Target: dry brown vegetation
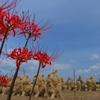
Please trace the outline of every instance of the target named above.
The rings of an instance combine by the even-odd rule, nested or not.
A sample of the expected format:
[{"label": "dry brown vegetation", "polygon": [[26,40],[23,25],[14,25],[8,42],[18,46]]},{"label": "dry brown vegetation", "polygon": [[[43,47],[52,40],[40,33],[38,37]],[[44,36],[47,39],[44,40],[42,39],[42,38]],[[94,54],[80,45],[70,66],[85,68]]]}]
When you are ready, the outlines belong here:
[{"label": "dry brown vegetation", "polygon": [[[96,90],[98,91],[74,91],[76,92],[72,91],[67,91],[67,90],[62,92],[62,98],[48,99],[49,98],[36,97],[38,98],[32,97],[32,99],[30,100],[100,100],[100,89]],[[12,96],[12,99],[10,100],[28,100],[29,97],[27,96]],[[0,100],[6,100],[7,96],[8,95],[1,95],[0,93]]]}]

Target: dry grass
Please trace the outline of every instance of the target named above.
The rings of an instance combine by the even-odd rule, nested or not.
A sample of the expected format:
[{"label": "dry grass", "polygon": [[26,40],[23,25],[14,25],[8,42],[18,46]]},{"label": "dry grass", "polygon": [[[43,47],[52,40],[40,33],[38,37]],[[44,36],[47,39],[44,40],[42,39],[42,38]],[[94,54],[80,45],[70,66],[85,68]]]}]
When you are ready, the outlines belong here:
[{"label": "dry grass", "polygon": [[[62,98],[49,99],[40,97],[36,98],[32,97],[32,99],[30,100],[100,100],[100,90],[96,90],[98,91],[90,91],[92,92],[88,91],[76,91],[74,95],[74,91],[63,91],[62,94]],[[12,99],[10,100],[28,100],[29,97],[27,96],[12,96]],[[7,96],[8,95],[1,95],[0,93],[0,100],[6,100]]]}]

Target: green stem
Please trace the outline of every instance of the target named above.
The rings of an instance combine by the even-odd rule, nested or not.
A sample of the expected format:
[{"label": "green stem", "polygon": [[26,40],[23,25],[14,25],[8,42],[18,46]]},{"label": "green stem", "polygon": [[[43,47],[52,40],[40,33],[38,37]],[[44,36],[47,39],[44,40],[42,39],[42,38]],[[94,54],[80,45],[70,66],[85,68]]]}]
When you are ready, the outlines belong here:
[{"label": "green stem", "polygon": [[30,38],[30,33],[27,39],[24,47],[26,47]]},{"label": "green stem", "polygon": [[6,39],[7,35],[9,29],[7,29],[5,33],[5,35],[0,48],[0,55],[1,57],[2,50]]},{"label": "green stem", "polygon": [[9,93],[7,97],[7,100],[11,100],[11,96],[13,91],[14,83],[15,85],[15,80],[16,80],[19,69],[19,66],[18,68],[17,66],[16,71],[13,78],[10,89]]},{"label": "green stem", "polygon": [[39,73],[41,65],[41,62],[39,62],[39,65],[36,77],[35,81],[33,85],[32,90],[30,95],[29,100],[31,100],[31,97],[35,87],[36,83]]}]

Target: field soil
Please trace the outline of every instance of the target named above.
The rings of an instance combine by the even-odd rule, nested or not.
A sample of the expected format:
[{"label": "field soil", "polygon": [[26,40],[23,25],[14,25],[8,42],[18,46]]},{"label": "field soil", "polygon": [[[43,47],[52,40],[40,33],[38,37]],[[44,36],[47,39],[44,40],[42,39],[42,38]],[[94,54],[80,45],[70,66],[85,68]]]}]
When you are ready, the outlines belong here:
[{"label": "field soil", "polygon": [[[32,97],[31,100],[100,100],[100,90],[99,89],[96,91],[69,91],[65,90],[67,91],[62,91],[62,98],[56,98],[52,99],[40,97],[34,98],[36,97]],[[29,96],[12,96],[11,100],[28,100],[29,98]],[[7,96],[8,95],[1,95],[0,93],[0,100],[6,100]]]}]

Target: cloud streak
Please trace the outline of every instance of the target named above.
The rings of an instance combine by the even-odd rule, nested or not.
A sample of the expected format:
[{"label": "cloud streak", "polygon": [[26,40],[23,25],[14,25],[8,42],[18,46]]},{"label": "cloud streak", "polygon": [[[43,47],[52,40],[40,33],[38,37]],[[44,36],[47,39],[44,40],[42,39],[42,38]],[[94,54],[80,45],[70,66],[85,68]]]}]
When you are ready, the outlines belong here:
[{"label": "cloud streak", "polygon": [[[22,63],[20,67],[20,69],[18,75],[22,76],[24,74],[24,70],[26,74],[28,74],[31,79],[32,79],[35,74],[36,74],[39,64],[39,62],[38,61],[30,60],[32,61],[28,61],[28,63]],[[11,70],[13,75],[16,69],[16,65],[14,60],[4,60],[2,64],[1,65],[0,70],[2,74],[7,74],[8,72],[8,75],[11,75]],[[45,68],[41,68],[41,69],[40,73],[46,75],[46,76],[53,70],[51,69],[57,70],[61,70],[68,69],[74,66],[70,65],[71,64],[60,64],[58,63],[54,65],[49,66],[51,65],[48,66],[48,64]]]},{"label": "cloud streak", "polygon": [[91,66],[91,69],[97,70],[100,69],[100,63],[96,63],[98,64]]},{"label": "cloud streak", "polygon": [[70,62],[75,63],[77,61],[73,60],[70,60]]},{"label": "cloud streak", "polygon": [[76,74],[79,74],[88,73],[92,70],[90,69],[83,69],[85,70],[80,70],[76,71]]},{"label": "cloud streak", "polygon": [[[100,63],[96,63],[98,64],[92,66],[88,69],[80,70],[76,71],[76,75],[77,74],[89,73],[91,71],[100,69]],[[95,75],[97,75],[96,73]]]},{"label": "cloud streak", "polygon": [[94,60],[99,58],[100,57],[96,54],[92,54],[92,57],[89,59]]}]

